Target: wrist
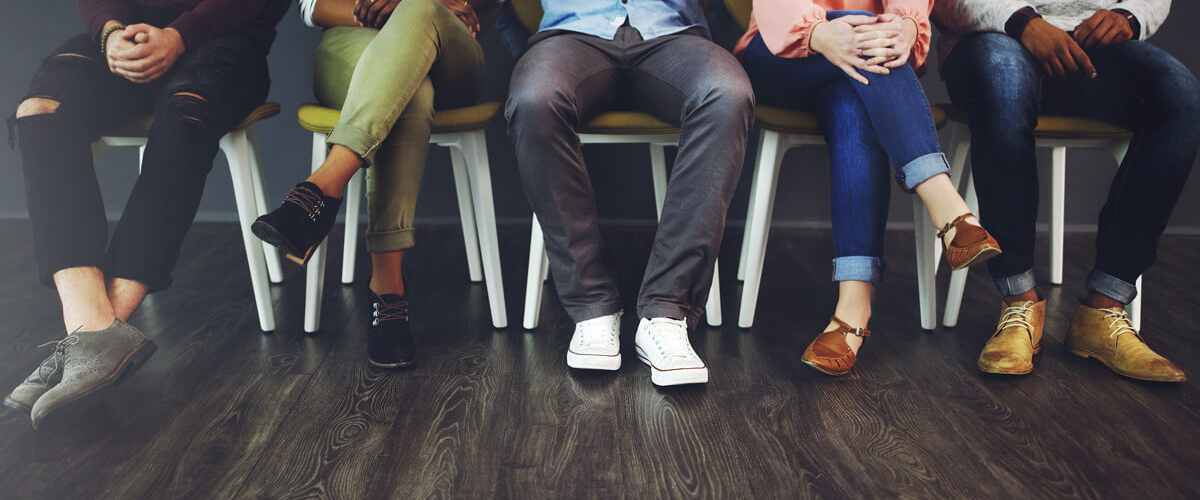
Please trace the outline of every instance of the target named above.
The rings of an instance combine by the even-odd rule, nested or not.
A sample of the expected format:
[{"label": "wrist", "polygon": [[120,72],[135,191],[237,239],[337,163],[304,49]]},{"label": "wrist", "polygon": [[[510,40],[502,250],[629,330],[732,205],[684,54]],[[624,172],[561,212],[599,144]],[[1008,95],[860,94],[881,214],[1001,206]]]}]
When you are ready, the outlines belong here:
[{"label": "wrist", "polygon": [[1140,22],[1135,15],[1128,10],[1117,8],[1110,11],[1117,14],[1125,18],[1128,23],[1132,33],[1132,39],[1139,40],[1141,33],[1141,27]]},{"label": "wrist", "polygon": [[123,30],[127,27],[115,21],[109,21],[102,32],[99,40],[100,46],[101,54],[107,56],[108,54],[108,44],[112,36]]},{"label": "wrist", "polygon": [[1015,39],[1020,41],[1025,30],[1035,21],[1045,22],[1040,14],[1032,7],[1027,6],[1013,13],[1005,24],[1004,29],[1006,34]]}]

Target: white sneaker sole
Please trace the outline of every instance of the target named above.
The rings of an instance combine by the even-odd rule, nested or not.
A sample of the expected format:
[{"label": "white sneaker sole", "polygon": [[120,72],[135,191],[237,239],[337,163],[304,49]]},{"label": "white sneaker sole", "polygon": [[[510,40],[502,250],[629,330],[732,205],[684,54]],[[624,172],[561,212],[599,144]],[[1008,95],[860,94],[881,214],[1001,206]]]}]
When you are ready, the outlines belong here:
[{"label": "white sneaker sole", "polygon": [[619,352],[614,356],[577,354],[568,350],[567,355],[567,365],[572,368],[579,369],[601,370],[614,371],[619,370],[621,363],[621,356]]},{"label": "white sneaker sole", "polygon": [[661,386],[669,386],[691,384],[703,384],[708,382],[708,372],[707,367],[689,368],[669,370],[661,370],[654,366],[647,357],[641,347],[635,345],[638,358],[651,369],[651,380],[654,385]]}]

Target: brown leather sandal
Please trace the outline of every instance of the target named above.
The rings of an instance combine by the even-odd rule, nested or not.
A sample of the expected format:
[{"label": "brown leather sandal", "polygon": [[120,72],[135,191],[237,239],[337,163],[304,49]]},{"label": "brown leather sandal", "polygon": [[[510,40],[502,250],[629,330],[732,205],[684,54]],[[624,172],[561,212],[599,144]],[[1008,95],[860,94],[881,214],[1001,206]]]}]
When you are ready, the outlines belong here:
[{"label": "brown leather sandal", "polygon": [[856,354],[845,341],[845,335],[850,334],[865,338],[870,336],[870,331],[865,328],[854,328],[835,316],[831,319],[839,326],[835,329],[821,333],[806,349],[801,359],[806,364],[828,375],[839,376],[849,373],[856,360]]},{"label": "brown leather sandal", "polygon": [[[969,212],[959,216],[938,231],[937,236],[943,247],[947,262],[953,270],[958,270],[983,261],[1001,254],[1001,250],[997,241],[985,230],[981,226],[963,223],[975,215]],[[955,229],[955,235],[951,243],[946,243],[944,238],[951,228]]]}]

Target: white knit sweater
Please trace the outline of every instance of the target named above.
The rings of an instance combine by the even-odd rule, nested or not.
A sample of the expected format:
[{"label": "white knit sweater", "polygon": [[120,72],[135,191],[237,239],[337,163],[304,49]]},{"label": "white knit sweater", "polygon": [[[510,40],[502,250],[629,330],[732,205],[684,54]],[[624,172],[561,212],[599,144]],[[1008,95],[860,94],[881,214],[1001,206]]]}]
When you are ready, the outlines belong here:
[{"label": "white knit sweater", "polygon": [[1146,40],[1160,27],[1167,17],[1171,6],[1171,0],[936,0],[931,17],[942,29],[938,44],[939,59],[944,59],[953,47],[965,34],[979,31],[1004,32],[1004,26],[1013,13],[1025,7],[1032,7],[1049,23],[1065,31],[1071,31],[1083,21],[1102,9],[1124,9],[1133,14],[1141,25],[1140,39]]}]

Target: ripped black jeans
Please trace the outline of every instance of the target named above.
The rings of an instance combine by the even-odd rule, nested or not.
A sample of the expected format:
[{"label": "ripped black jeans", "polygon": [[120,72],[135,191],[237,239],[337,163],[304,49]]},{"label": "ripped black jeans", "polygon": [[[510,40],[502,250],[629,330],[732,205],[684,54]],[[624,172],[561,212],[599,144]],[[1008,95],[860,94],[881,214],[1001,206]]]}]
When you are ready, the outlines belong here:
[{"label": "ripped black jeans", "polygon": [[[40,280],[53,287],[53,273],[71,267],[99,267],[107,278],[125,278],[143,283],[153,292],[167,287],[185,235],[194,217],[221,138],[267,98],[269,83],[265,48],[245,35],[221,35],[198,47],[189,49],[164,76],[148,84],[135,84],[110,72],[95,40],[84,34],[67,41],[40,65],[26,97],[48,99],[60,103],[56,112],[16,118],[13,123],[23,163],[27,199]],[[101,135],[110,134],[141,116],[153,116],[140,173],[112,238],[108,238],[106,215],[94,166],[91,146]]]}]

